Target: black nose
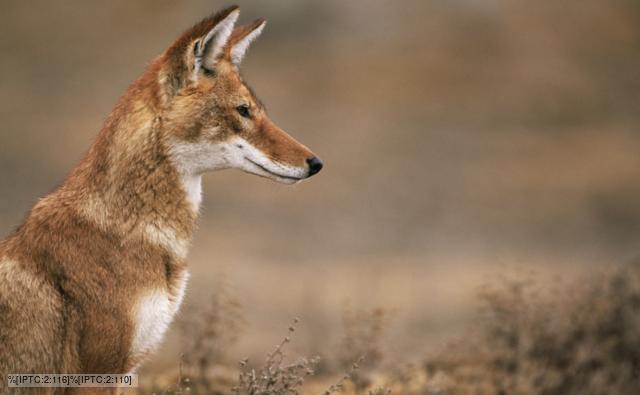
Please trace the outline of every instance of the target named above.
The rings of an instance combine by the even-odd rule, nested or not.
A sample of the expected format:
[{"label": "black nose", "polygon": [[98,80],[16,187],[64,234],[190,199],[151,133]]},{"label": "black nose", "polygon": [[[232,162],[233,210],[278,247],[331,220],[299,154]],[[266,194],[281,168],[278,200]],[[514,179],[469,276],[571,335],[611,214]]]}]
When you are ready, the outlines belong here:
[{"label": "black nose", "polygon": [[306,159],[306,161],[309,167],[309,176],[311,176],[317,173],[323,168],[323,164],[321,160],[317,157],[314,156],[314,157]]}]

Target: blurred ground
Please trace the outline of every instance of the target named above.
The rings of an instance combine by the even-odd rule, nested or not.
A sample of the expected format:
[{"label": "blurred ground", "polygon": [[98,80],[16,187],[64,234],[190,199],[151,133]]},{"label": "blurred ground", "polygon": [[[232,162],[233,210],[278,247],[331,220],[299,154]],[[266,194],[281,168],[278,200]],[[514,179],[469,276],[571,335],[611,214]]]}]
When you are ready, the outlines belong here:
[{"label": "blurred ground", "polygon": [[[460,330],[473,313],[477,285],[507,270],[541,272],[544,277],[565,277],[635,258],[640,230],[640,135],[640,4],[633,0],[539,2],[497,0],[304,2],[281,0],[268,2],[240,1],[243,22],[263,15],[270,21],[264,34],[251,49],[243,65],[244,75],[267,105],[274,120],[321,156],[327,165],[318,178],[291,188],[232,171],[206,176],[203,211],[191,258],[193,274],[187,304],[203,303],[220,276],[226,277],[244,308],[247,326],[237,346],[237,356],[261,356],[275,344],[292,316],[303,318],[296,345],[304,353],[337,346],[336,329],[345,302],[364,307],[380,305],[397,311],[388,344],[392,354],[435,348],[445,336]],[[107,2],[1,2],[0,51],[0,228],[4,235],[20,222],[28,207],[58,183],[88,147],[124,88],[183,30],[226,2],[117,1]],[[179,349],[174,335],[149,366],[174,365]]]}]

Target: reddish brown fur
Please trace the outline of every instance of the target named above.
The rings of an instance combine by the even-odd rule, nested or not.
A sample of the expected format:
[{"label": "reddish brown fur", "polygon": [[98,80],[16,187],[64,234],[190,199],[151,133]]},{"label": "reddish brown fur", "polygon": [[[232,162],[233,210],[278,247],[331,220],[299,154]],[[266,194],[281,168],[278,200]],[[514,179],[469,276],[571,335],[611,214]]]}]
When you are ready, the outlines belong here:
[{"label": "reddish brown fur", "polygon": [[[185,269],[184,257],[145,237],[144,229],[148,226],[171,230],[178,240],[190,240],[197,215],[187,202],[177,171],[168,157],[168,146],[172,140],[224,139],[231,133],[239,133],[271,157],[285,163],[300,166],[313,154],[272,123],[267,117],[262,106],[243,82],[233,65],[226,59],[221,60],[214,79],[204,79],[196,85],[188,85],[194,41],[202,37],[236,7],[230,7],[204,20],[186,32],[148,67],[147,71],[129,87],[105,123],[95,142],[81,162],[55,191],[38,202],[31,210],[22,225],[0,244],[0,378],[13,373],[127,373],[139,364],[144,356],[130,354],[134,326],[130,318],[134,304],[144,290],[162,288],[175,298],[177,281]],[[250,103],[256,115],[251,122],[239,120],[234,110],[240,97]],[[209,136],[203,126],[214,121],[222,126],[220,133]],[[233,33],[232,41],[247,35],[247,27],[240,27]],[[0,393],[7,393],[4,378]],[[41,393],[51,393],[52,389],[42,389]]]}]

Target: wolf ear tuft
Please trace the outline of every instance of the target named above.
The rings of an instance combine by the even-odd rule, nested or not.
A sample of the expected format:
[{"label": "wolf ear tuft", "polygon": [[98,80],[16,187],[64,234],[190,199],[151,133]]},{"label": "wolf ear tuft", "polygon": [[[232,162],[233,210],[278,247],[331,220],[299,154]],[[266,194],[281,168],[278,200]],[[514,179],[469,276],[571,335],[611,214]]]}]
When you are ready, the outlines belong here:
[{"label": "wolf ear tuft", "polygon": [[235,23],[239,15],[239,8],[234,8],[203,37],[199,39],[195,42],[194,49],[195,60],[194,69],[196,73],[202,68],[213,72],[216,63],[223,51],[228,41],[232,34]]},{"label": "wolf ear tuft", "polygon": [[235,5],[226,8],[204,19],[187,30],[167,49],[160,59],[162,66],[161,85],[165,93],[170,97],[190,81],[197,81],[200,72],[215,72],[214,67],[233,32],[234,25],[239,15],[239,7]]},{"label": "wolf ear tuft", "polygon": [[247,25],[241,26],[235,29],[229,40],[227,48],[227,54],[229,58],[234,65],[239,66],[246,53],[247,50],[250,45],[262,32],[266,24],[266,19],[260,18]]}]

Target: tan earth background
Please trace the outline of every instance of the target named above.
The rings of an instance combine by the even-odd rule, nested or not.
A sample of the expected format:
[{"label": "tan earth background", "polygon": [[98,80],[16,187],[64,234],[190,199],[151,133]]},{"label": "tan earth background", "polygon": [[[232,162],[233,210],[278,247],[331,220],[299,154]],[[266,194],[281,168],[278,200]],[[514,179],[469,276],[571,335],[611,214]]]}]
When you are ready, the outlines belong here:
[{"label": "tan earth background", "polygon": [[[229,353],[235,359],[248,357],[260,360],[282,338],[293,316],[301,320],[291,347],[293,354],[329,354],[339,346],[344,309],[384,308],[391,316],[384,342],[386,361],[419,359],[468,327],[477,311],[477,289],[508,273],[532,273],[546,281],[565,280],[637,258],[640,231],[640,3],[632,0],[530,1],[510,0],[241,1],[241,22],[264,16],[269,22],[261,38],[253,44],[243,64],[243,74],[267,106],[276,123],[311,148],[325,161],[325,169],[310,181],[294,186],[280,185],[233,170],[205,176],[202,214],[190,257],[192,276],[184,309],[206,304],[221,287],[239,303],[243,322]],[[182,30],[228,3],[209,1],[4,1],[0,2],[0,232],[8,235],[38,198],[54,188],[88,148],[122,91]],[[148,363],[151,370],[175,366],[182,350],[178,326],[174,325],[160,352]]]}]

